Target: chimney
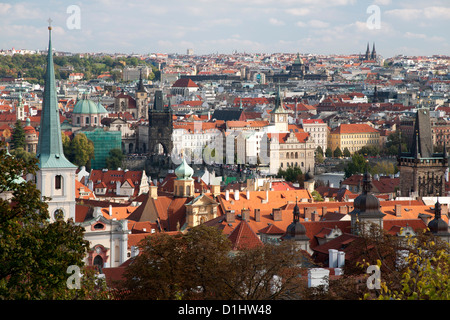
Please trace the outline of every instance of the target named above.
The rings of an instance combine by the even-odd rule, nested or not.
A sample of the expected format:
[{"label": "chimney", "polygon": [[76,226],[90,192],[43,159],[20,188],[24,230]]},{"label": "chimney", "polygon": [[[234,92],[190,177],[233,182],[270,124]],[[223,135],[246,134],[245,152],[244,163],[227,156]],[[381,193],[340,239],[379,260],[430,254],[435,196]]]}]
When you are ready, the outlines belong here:
[{"label": "chimney", "polygon": [[447,203],[443,203],[441,206],[441,215],[448,215],[449,212],[448,205]]},{"label": "chimney", "polygon": [[348,212],[348,207],[346,206],[340,206],[339,209],[339,213],[343,214],[347,214]]},{"label": "chimney", "polygon": [[235,189],[237,190],[234,190],[234,198],[237,202],[239,199],[239,190]]},{"label": "chimney", "polygon": [[402,207],[401,204],[396,204],[395,207],[395,216],[400,217],[401,217],[401,211]]},{"label": "chimney", "polygon": [[156,199],[158,198],[158,194],[157,193],[158,187],[156,186],[150,186],[150,196],[152,199]]},{"label": "chimney", "polygon": [[229,190],[226,190],[225,195],[225,200],[228,201],[229,201]]},{"label": "chimney", "polygon": [[315,208],[311,207],[305,207],[304,209],[305,219],[308,219],[308,221],[312,221],[312,216],[314,211],[315,213]]},{"label": "chimney", "polygon": [[250,200],[250,192],[248,189],[246,192],[246,196],[247,200]]},{"label": "chimney", "polygon": [[282,221],[282,212],[281,208],[273,208],[272,210],[273,220],[276,221]]},{"label": "chimney", "polygon": [[110,203],[109,208],[109,215],[112,216],[112,206]]},{"label": "chimney", "polygon": [[220,185],[214,185],[213,184],[212,189],[213,196],[218,196],[220,193]]},{"label": "chimney", "polygon": [[329,249],[329,268],[334,268],[338,267],[338,250],[334,249]]},{"label": "chimney", "polygon": [[247,221],[247,223],[250,219],[250,209],[246,208],[248,209],[242,209],[241,212],[241,218],[243,221]]},{"label": "chimney", "polygon": [[234,210],[227,210],[226,213],[226,217],[225,217],[227,222],[230,223],[236,222],[235,221],[235,217]]},{"label": "chimney", "polygon": [[92,180],[88,180],[88,188],[92,191],[94,191],[94,184]]},{"label": "chimney", "polygon": [[345,252],[341,251],[338,251],[337,254],[337,267],[340,268],[344,267],[345,263]]},{"label": "chimney", "polygon": [[322,216],[325,216],[327,213],[327,207],[322,207]]},{"label": "chimney", "polygon": [[257,208],[255,209],[254,210],[254,218],[256,222],[260,222],[261,220],[261,215],[260,210],[261,209]]},{"label": "chimney", "polygon": [[330,273],[330,270],[323,268],[311,268],[309,269],[308,270],[308,288],[320,286],[324,286],[325,289],[328,289],[328,281]]}]

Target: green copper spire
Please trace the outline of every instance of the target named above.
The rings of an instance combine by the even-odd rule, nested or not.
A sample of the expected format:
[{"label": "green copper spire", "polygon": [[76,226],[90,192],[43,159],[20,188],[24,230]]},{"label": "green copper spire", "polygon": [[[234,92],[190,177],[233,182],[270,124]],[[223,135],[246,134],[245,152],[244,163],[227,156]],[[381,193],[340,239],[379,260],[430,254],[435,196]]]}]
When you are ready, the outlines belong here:
[{"label": "green copper spire", "polygon": [[[49,39],[47,63],[47,67],[45,77],[45,82],[43,100],[41,115],[39,139],[37,149],[38,164],[39,168],[70,168],[77,167],[67,160],[64,155],[61,135],[59,109],[57,95],[55,80],[53,59],[51,39],[51,26],[49,25]],[[49,18],[49,23],[52,21]]]},{"label": "green copper spire", "polygon": [[283,100],[282,100],[280,87],[278,87],[278,90],[275,101],[275,108],[270,112],[273,113],[286,113],[286,109],[284,107]]}]

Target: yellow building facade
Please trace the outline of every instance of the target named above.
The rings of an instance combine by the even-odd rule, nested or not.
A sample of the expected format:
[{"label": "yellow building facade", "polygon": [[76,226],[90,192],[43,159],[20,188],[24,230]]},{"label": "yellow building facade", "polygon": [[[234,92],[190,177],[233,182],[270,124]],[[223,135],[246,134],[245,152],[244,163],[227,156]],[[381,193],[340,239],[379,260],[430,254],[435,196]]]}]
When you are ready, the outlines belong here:
[{"label": "yellow building facade", "polygon": [[343,153],[346,147],[350,152],[352,154],[358,151],[363,147],[368,146],[374,146],[379,147],[380,143],[380,135],[379,131],[372,127],[367,124],[341,124],[340,126],[335,128],[330,132],[330,136],[328,142],[328,147],[330,147],[333,152],[339,147]]}]

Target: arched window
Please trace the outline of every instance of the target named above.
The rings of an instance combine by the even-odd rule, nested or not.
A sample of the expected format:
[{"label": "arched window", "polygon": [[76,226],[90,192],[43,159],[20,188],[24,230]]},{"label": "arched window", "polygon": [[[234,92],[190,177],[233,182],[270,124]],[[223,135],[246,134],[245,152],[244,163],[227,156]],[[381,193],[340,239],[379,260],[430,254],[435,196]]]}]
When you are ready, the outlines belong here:
[{"label": "arched window", "polygon": [[62,176],[60,175],[56,175],[55,178],[55,189],[58,190],[62,189]]},{"label": "arched window", "polygon": [[94,266],[96,266],[99,270],[100,273],[102,273],[103,263],[104,265],[103,258],[99,255],[98,255],[94,258],[93,262]]},{"label": "arched window", "polygon": [[54,219],[56,220],[60,220],[64,219],[64,213],[62,209],[56,209],[53,214]]}]

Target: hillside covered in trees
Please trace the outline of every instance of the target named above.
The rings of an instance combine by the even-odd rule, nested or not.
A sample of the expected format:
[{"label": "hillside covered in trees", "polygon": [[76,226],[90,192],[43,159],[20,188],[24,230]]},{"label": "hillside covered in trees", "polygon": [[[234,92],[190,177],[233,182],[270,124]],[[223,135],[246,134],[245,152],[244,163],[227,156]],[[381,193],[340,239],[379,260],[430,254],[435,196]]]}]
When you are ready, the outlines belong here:
[{"label": "hillside covered in trees", "polygon": [[[159,70],[149,61],[130,56],[114,58],[108,55],[102,56],[91,56],[83,57],[77,54],[70,56],[61,56],[55,55],[54,59],[56,79],[68,79],[71,73],[84,73],[84,80],[88,80],[95,79],[103,73],[109,72],[114,80],[121,80],[121,72],[125,66],[134,67],[140,65],[145,65],[151,67],[154,72],[149,75],[149,80],[159,79]],[[39,83],[43,82],[46,62],[46,55],[38,54],[26,54],[24,55],[16,54],[11,56],[10,55],[0,56],[0,78],[10,77],[17,78],[22,77],[33,83]]]}]

